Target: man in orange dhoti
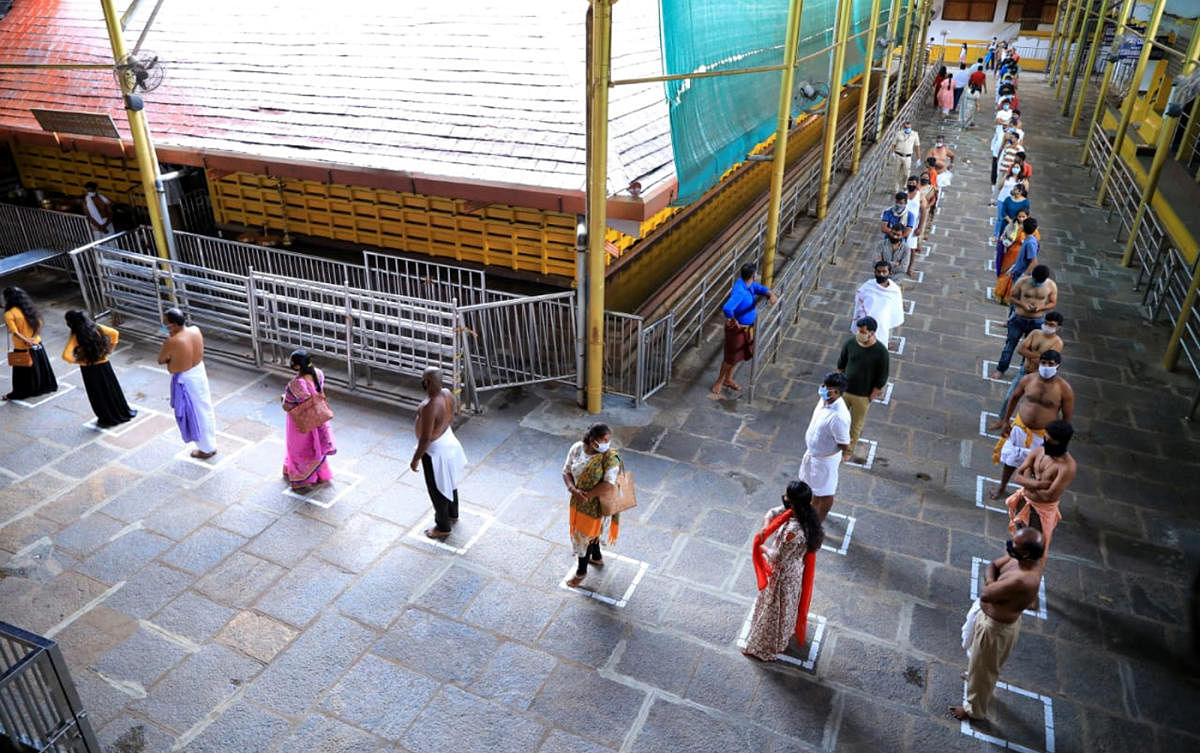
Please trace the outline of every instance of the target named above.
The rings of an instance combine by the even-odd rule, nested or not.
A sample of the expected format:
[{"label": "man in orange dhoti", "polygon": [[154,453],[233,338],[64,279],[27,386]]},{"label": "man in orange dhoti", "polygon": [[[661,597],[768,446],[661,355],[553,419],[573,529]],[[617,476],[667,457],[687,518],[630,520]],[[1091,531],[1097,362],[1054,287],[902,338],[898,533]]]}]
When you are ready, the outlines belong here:
[{"label": "man in orange dhoti", "polygon": [[1077,464],[1066,449],[1074,432],[1072,425],[1064,420],[1056,420],[1047,424],[1044,444],[1032,451],[1015,473],[1014,480],[1021,488],[1007,498],[1006,503],[1010,516],[1010,533],[1015,532],[1017,521],[1043,532],[1044,548],[1048,549],[1054,528],[1062,518],[1059,505],[1062,495],[1076,475]]}]

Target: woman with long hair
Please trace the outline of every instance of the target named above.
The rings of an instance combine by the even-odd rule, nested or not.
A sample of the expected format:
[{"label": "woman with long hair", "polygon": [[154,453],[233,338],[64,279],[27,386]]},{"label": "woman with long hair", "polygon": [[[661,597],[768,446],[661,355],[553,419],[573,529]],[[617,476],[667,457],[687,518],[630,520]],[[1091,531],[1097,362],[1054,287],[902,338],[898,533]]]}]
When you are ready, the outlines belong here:
[{"label": "woman with long hair", "polygon": [[605,538],[608,545],[615,543],[619,532],[620,515],[604,516],[601,511],[600,498],[616,485],[621,466],[621,460],[616,450],[611,447],[611,431],[607,425],[599,423],[589,427],[581,440],[572,445],[565,460],[562,476],[569,494],[569,530],[572,547],[577,560],[576,574],[566,582],[569,587],[577,587],[586,576],[588,565],[604,566],[600,545],[601,538]]},{"label": "woman with long hair", "polygon": [[27,292],[18,287],[7,287],[2,292],[5,324],[12,338],[12,351],[19,360],[27,361],[29,365],[12,365],[13,389],[1,399],[26,399],[57,390],[57,382],[49,360],[43,348],[40,333],[43,323],[42,317]]},{"label": "woman with long hair", "polygon": [[794,634],[802,646],[806,640],[807,613],[811,596],[816,552],[823,543],[824,531],[816,509],[812,505],[812,490],[806,482],[796,480],[791,482],[782,498],[783,505],[769,510],[764,519],[765,527],[754,539],[752,558],[760,591],[756,600],[744,654],[762,661],[773,661],[786,650],[790,637]]},{"label": "woman with long hair", "polygon": [[106,428],[129,421],[137,415],[137,411],[130,409],[115,373],[109,362],[109,356],[118,342],[119,334],[117,330],[95,323],[84,311],[72,310],[65,313],[65,319],[71,333],[61,356],[65,362],[79,364],[88,399],[97,418],[97,427]]},{"label": "woman with long hair", "polygon": [[290,367],[297,374],[288,384],[281,398],[286,422],[285,442],[286,452],[283,464],[283,476],[295,491],[306,491],[314,486],[332,481],[332,471],[326,459],[337,452],[329,422],[324,423],[307,432],[301,432],[289,411],[324,391],[324,376],[322,371],[314,366],[309,353],[303,349],[298,349],[290,355]]}]

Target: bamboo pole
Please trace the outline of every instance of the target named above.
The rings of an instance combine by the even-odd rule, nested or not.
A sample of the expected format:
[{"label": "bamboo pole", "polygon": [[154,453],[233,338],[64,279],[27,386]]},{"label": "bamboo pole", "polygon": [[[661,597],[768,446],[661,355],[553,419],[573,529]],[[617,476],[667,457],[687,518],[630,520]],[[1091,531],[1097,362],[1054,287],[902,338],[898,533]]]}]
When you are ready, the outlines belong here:
[{"label": "bamboo pole", "polygon": [[586,408],[589,413],[599,413],[603,407],[603,381],[605,286],[608,118],[612,15],[611,10],[612,0],[591,0],[589,38],[588,83],[587,197],[587,313]]}]

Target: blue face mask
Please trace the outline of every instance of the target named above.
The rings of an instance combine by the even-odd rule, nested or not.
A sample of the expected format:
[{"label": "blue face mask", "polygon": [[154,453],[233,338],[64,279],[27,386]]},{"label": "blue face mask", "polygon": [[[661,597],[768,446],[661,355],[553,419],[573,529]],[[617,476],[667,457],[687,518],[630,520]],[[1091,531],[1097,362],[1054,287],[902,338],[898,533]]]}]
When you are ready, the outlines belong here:
[{"label": "blue face mask", "polygon": [[1034,287],[1042,287],[1045,283],[1045,281],[1039,282],[1035,280],[1031,282]]},{"label": "blue face mask", "polygon": [[906,128],[902,131],[906,134],[910,134],[912,131],[912,129],[910,128]]},{"label": "blue face mask", "polygon": [[830,397],[829,389],[824,385],[820,385],[818,390],[820,397],[823,401],[828,401]]}]

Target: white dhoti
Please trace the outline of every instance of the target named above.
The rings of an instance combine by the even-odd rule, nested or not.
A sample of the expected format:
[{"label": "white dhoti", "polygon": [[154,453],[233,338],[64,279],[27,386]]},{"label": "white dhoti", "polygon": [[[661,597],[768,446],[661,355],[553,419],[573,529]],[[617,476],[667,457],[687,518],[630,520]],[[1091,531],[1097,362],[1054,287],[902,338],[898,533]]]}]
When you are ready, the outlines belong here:
[{"label": "white dhoti", "polygon": [[970,648],[974,632],[976,620],[981,611],[981,603],[979,599],[975,599],[966,616],[965,621],[961,629],[962,646],[969,659],[970,656]]},{"label": "white dhoti", "polygon": [[431,442],[426,451],[431,460],[436,488],[443,497],[453,500],[455,491],[464,474],[467,460],[464,449],[451,428],[448,426],[443,434]]},{"label": "white dhoti", "polygon": [[185,371],[172,374],[170,402],[184,442],[195,442],[198,450],[205,453],[216,452],[216,423],[209,384],[204,363],[202,362]]},{"label": "white dhoti", "polygon": [[807,483],[811,487],[813,496],[831,496],[835,494],[838,483],[839,468],[841,461],[841,451],[825,457],[815,456],[806,450],[801,462],[798,475],[799,479]]},{"label": "white dhoti", "polygon": [[1028,431],[1018,422],[1014,422],[1007,440],[1001,450],[1000,455],[1000,460],[1005,466],[1020,467],[1032,450],[1044,444],[1044,437],[1034,432]]}]

